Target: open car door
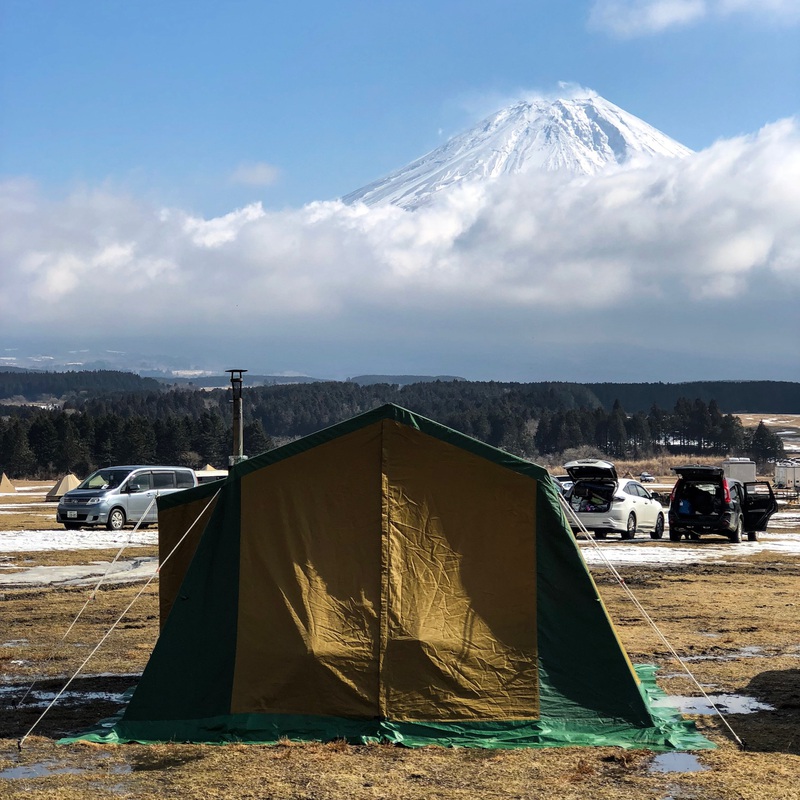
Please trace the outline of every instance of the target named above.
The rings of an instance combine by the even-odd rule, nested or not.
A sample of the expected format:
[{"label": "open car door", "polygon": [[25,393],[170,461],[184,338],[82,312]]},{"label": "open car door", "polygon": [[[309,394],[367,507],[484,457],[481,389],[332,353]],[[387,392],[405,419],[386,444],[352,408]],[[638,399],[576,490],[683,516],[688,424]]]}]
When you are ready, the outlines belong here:
[{"label": "open car door", "polygon": [[771,515],[778,509],[772,488],[768,482],[763,481],[745,483],[744,519],[746,531],[765,531]]}]

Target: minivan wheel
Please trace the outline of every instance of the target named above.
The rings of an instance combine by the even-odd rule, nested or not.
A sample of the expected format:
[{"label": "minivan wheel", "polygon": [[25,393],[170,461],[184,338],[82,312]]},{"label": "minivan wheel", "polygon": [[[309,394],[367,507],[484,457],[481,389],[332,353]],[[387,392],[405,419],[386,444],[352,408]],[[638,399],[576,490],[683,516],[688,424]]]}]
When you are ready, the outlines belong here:
[{"label": "minivan wheel", "polygon": [[730,542],[735,543],[741,542],[742,530],[743,528],[741,516],[737,521],[736,527],[733,531],[729,533],[729,538]]},{"label": "minivan wheel", "polygon": [[636,517],[632,512],[627,519],[626,530],[622,535],[622,538],[628,540],[635,538],[636,526]]},{"label": "minivan wheel", "polygon": [[114,508],[109,514],[108,520],[106,524],[107,529],[113,531],[119,531],[124,527],[126,519],[123,510],[119,508]]},{"label": "minivan wheel", "polygon": [[596,530],[594,533],[594,538],[600,540],[605,540],[607,535],[607,532],[603,530]]},{"label": "minivan wheel", "polygon": [[654,539],[660,539],[663,537],[664,529],[664,518],[663,514],[659,514],[654,528],[650,535]]},{"label": "minivan wheel", "polygon": [[682,533],[678,530],[671,527],[669,531],[669,537],[670,541],[675,542],[680,542],[682,538]]},{"label": "minivan wheel", "polygon": [[754,542],[758,540],[758,535],[756,531],[748,531],[747,534],[748,541]]}]

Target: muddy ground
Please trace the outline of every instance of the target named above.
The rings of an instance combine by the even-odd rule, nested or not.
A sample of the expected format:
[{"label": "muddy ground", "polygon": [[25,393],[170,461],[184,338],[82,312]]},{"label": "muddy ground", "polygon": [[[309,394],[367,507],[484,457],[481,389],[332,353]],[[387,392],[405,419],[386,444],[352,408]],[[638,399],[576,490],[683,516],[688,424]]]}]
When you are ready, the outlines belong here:
[{"label": "muddy ground", "polygon": [[[42,585],[3,589],[3,576],[32,566],[85,564],[114,558],[112,550],[55,551],[0,553],[0,791],[1,798],[225,798],[442,798],[653,798],[657,800],[800,799],[800,556],[739,548],[737,556],[709,562],[618,566],[621,575],[707,692],[716,696],[730,726],[748,748],[742,751],[720,718],[706,713],[691,716],[717,747],[670,761],[652,752],[602,748],[496,751],[331,744],[263,746],[136,746],[56,745],[59,736],[83,730],[120,709],[119,694],[135,684],[157,636],[157,583],[110,584],[93,595],[90,587]],[[634,662],[659,665],[659,684],[669,695],[702,699],[701,694],[605,566],[591,567],[622,640]],[[34,492],[25,497],[0,496],[0,531],[51,529],[54,507]],[[43,710],[140,591],[139,599],[60,700],[38,723]],[[154,545],[134,547],[127,555],[155,556]],[[670,547],[672,543],[637,540],[630,547]],[[83,615],[65,640],[63,635],[83,607]],[[720,541],[695,543],[699,553]],[[35,725],[19,752],[16,743]],[[800,528],[781,532],[800,537]],[[24,705],[14,706],[28,692]]]}]

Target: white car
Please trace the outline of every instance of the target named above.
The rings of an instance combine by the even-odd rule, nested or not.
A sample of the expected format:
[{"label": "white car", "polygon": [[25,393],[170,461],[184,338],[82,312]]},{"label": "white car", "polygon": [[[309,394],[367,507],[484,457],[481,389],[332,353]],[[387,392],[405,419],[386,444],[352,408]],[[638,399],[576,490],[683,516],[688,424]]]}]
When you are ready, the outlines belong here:
[{"label": "white car", "polygon": [[[611,462],[595,459],[582,459],[565,464],[565,469],[574,482],[566,497],[567,503],[587,530],[594,531],[596,539],[605,539],[608,532],[619,532],[622,539],[633,539],[637,530],[647,531],[652,539],[659,539],[663,537],[665,522],[662,506],[641,483],[633,479],[619,479],[614,466]],[[578,527],[573,518],[569,520],[574,530]]]}]

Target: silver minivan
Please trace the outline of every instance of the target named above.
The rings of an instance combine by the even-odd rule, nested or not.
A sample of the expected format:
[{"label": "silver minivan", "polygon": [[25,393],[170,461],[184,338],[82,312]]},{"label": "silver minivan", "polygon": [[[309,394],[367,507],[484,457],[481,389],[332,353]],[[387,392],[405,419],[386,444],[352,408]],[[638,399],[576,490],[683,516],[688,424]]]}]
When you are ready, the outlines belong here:
[{"label": "silver minivan", "polygon": [[196,486],[197,480],[194,472],[191,468],[180,467],[136,465],[132,466],[113,466],[97,470],[81,482],[79,486],[63,495],[57,507],[56,521],[70,530],[103,525],[110,530],[120,530],[128,523],[140,522],[144,526],[158,522],[155,497]]}]

